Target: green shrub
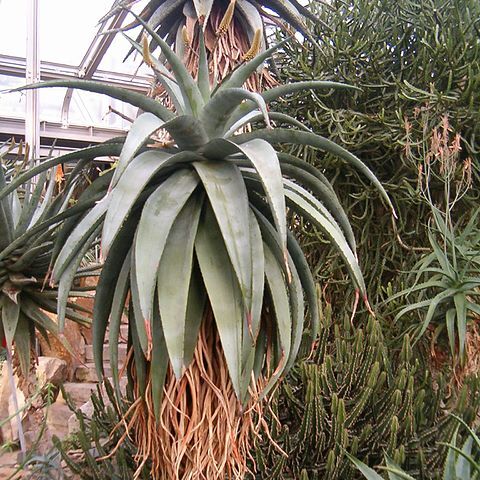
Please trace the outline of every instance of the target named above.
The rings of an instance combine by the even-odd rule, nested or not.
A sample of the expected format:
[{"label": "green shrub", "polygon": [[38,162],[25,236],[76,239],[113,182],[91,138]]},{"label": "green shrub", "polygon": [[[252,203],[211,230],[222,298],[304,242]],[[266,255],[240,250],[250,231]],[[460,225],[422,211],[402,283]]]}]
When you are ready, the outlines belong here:
[{"label": "green shrub", "polygon": [[[355,86],[360,90],[345,92],[323,92],[286,98],[279,109],[309,124],[311,128],[339,142],[368,164],[381,179],[395,205],[399,218],[394,229],[390,216],[378,200],[378,195],[356,174],[342,172],[335,158],[312,150],[306,152],[311,163],[320,168],[330,178],[352,221],[358,244],[359,258],[364,266],[367,288],[372,302],[383,298],[382,286],[397,279],[398,270],[409,271],[424,248],[430,248],[426,230],[430,209],[422,199],[417,188],[419,163],[423,160],[423,147],[430,139],[432,131],[447,117],[453,133],[460,134],[460,162],[470,157],[473,164],[473,183],[478,182],[478,172],[480,145],[480,50],[479,33],[480,3],[476,0],[333,0],[328,7],[322,2],[311,2],[309,8],[322,20],[313,27],[322,46],[321,51],[310,49],[308,41],[303,45],[288,43],[284,49],[284,56],[278,60],[280,79],[306,80],[311,78],[340,81]],[[345,276],[338,257],[328,248],[321,249],[313,242],[319,235],[307,224],[305,244],[311,244],[310,255],[312,264],[323,264],[327,256],[329,268],[318,269],[318,276],[333,288],[339,283],[343,290]],[[467,217],[478,204],[474,188],[457,205],[453,215]],[[435,180],[432,186],[434,192],[444,186]]]}]

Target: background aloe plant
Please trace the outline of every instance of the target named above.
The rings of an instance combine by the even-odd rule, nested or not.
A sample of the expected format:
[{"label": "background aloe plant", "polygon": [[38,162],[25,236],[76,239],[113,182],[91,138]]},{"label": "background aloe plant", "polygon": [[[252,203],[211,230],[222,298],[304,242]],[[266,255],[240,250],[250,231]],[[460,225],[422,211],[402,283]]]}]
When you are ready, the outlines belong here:
[{"label": "background aloe plant", "polygon": [[[437,334],[446,329],[451,353],[456,356],[458,347],[458,357],[464,362],[465,345],[468,323],[480,314],[478,299],[480,284],[479,270],[480,264],[480,237],[477,225],[478,211],[474,214],[466,226],[459,233],[458,228],[449,227],[438,211],[433,211],[433,224],[430,228],[429,237],[432,251],[422,256],[410,274],[409,287],[389,297],[388,301],[415,296],[415,301],[401,308],[395,316],[395,321],[412,311],[424,311],[425,313],[420,319],[421,323],[416,330],[417,337],[423,335],[431,323],[434,323]],[[438,238],[442,239],[440,244]]]},{"label": "background aloe plant", "polygon": [[[78,179],[74,172],[63,189],[59,192],[55,177],[55,162],[47,161],[39,167],[32,168],[22,154],[14,156],[11,148],[7,153],[13,158],[3,156],[0,160],[0,306],[1,315],[0,333],[6,340],[9,350],[15,342],[15,353],[23,374],[27,378],[33,359],[31,352],[36,331],[48,340],[48,335],[60,336],[60,328],[45,312],[56,312],[57,289],[48,287],[48,280],[51,259],[55,249],[54,244],[58,238],[61,225],[70,218],[82,213],[93,205],[80,202],[71,207],[72,194]],[[89,318],[83,314],[84,309],[69,302],[68,295],[65,299],[65,316],[82,324],[90,324]],[[82,296],[87,292],[71,291],[73,295]],[[72,277],[72,282],[78,273],[74,271]],[[78,154],[71,156],[73,160]],[[35,183],[31,182],[35,176]]]},{"label": "background aloe plant", "polygon": [[[461,159],[461,137],[458,133],[452,138],[448,116],[444,116],[441,123],[423,142],[409,148],[409,155],[414,158],[419,165],[419,186],[420,194],[431,210],[428,228],[429,252],[423,255],[412,268],[409,275],[408,288],[390,297],[389,301],[402,297],[414,297],[415,301],[404,307],[397,313],[395,320],[410,312],[426,310],[417,331],[418,338],[424,334],[432,321],[437,325],[437,334],[446,327],[451,353],[455,357],[458,342],[458,356],[464,361],[467,324],[480,313],[480,307],[477,300],[480,284],[480,232],[477,226],[478,210],[472,211],[469,219],[454,220],[454,216],[463,197],[468,194],[472,186],[472,159],[468,157]],[[442,187],[435,189],[434,185]]]},{"label": "background aloe plant", "polygon": [[[306,26],[305,19],[317,20],[315,16],[297,0],[268,0],[256,2],[248,0],[151,0],[134,21],[124,27],[123,32],[142,25],[142,29],[137,38],[139,43],[143,32],[152,31],[167,42],[184,62],[190,72],[196,77],[199,64],[198,57],[200,36],[204,37],[207,58],[210,68],[211,80],[215,83],[220,81],[245,60],[249,60],[259,53],[263,53],[268,46],[267,25],[291,29],[301,32],[314,43],[316,43]],[[264,81],[271,85],[275,82],[270,73],[260,67],[259,74],[247,79],[246,83],[251,90],[258,91]],[[131,6],[136,1],[126,2],[120,0],[115,3],[110,12],[100,20],[105,21],[127,5]],[[148,49],[153,52],[159,47],[159,42],[152,35]],[[136,49],[133,45],[128,55]]]}]

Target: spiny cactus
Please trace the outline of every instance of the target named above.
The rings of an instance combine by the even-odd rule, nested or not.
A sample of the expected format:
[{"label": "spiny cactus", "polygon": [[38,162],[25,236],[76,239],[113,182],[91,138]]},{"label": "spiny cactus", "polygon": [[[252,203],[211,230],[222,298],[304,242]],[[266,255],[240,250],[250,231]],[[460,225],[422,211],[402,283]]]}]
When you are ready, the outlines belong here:
[{"label": "spiny cactus", "polygon": [[377,320],[371,317],[364,328],[353,328],[347,320],[342,327],[332,322],[329,305],[322,311],[320,334],[315,353],[292,371],[289,382],[285,382],[272,406],[271,435],[277,446],[259,440],[256,451],[256,461],[259,478],[284,479],[347,479],[359,478],[359,474],[346,457],[345,451],[373,465],[381,463],[384,453],[422,479],[435,478],[436,473],[442,470],[446,447],[438,446],[439,441],[449,442],[456,425],[447,412],[456,411],[469,422],[474,418],[479,402],[474,389],[466,384],[457,396],[446,401],[446,383],[441,376],[433,377],[413,355],[408,335],[404,338],[402,348],[397,352],[390,350],[386,343]]},{"label": "spiny cactus", "polygon": [[[97,392],[93,392],[91,397],[92,407],[92,414],[89,419],[81,410],[77,410],[67,395],[67,405],[76,416],[79,426],[78,431],[62,443],[55,435],[53,439],[53,444],[60,453],[64,464],[64,471],[68,479],[70,473],[84,480],[110,479],[117,480],[131,478],[136,474],[139,480],[145,480],[151,478],[148,472],[149,468],[148,463],[138,472],[134,458],[138,450],[126,433],[121,417],[130,406],[122,400],[119,402],[110,383],[106,380],[103,391],[97,386]],[[98,462],[99,457],[104,459]]]}]

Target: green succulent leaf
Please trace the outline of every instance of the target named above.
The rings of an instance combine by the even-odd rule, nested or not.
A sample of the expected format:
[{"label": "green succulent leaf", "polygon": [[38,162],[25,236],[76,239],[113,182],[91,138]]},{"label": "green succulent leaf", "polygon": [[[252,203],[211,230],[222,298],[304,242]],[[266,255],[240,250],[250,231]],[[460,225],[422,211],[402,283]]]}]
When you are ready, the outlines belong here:
[{"label": "green succulent leaf", "polygon": [[326,217],[306,200],[295,192],[286,189],[287,203],[291,203],[292,207],[310,220],[313,224],[327,235],[338,250],[344,260],[352,278],[363,295],[367,295],[363,277],[355,255],[350,248],[342,232],[339,230],[338,225],[332,224],[330,220]]},{"label": "green succulent leaf", "polygon": [[195,242],[195,248],[201,272],[220,337],[230,376],[237,398],[241,398],[242,337],[243,325],[246,320],[244,305],[237,275],[232,265],[231,258],[226,248],[224,237],[211,208],[206,208],[203,216],[200,221]]},{"label": "green succulent leaf", "polygon": [[[113,243],[101,271],[95,294],[95,298],[93,310],[93,318],[95,318],[92,327],[92,339],[95,367],[100,379],[103,374],[103,347],[107,328],[110,316],[112,312],[112,304],[115,293],[117,289],[117,284],[125,262],[129,254],[135,230],[137,219],[130,216]],[[113,305],[113,308],[119,308],[119,305]]]},{"label": "green succulent leaf", "polygon": [[453,298],[455,306],[458,332],[459,346],[459,355],[462,359],[464,353],[466,336],[467,320],[467,301],[464,292],[460,292],[455,294]]},{"label": "green succulent leaf", "polygon": [[252,252],[248,227],[249,223],[249,209],[247,191],[240,170],[235,165],[225,162],[204,161],[206,162],[195,162],[193,165],[202,182],[222,233],[225,245],[238,280],[243,299],[250,310],[252,295],[251,289],[252,281]]},{"label": "green succulent leaf", "polygon": [[[189,337],[193,337],[195,346],[202,315],[195,315],[187,316],[189,304],[191,278],[194,261],[193,248],[203,202],[202,196],[192,194],[176,218],[169,233],[161,259],[157,279],[158,299],[160,311],[162,328],[174,374],[180,379],[187,367],[193,353],[192,351],[186,351],[186,346],[191,344]],[[188,324],[186,320],[196,320],[194,324]]]},{"label": "green succulent leaf", "polygon": [[[11,209],[9,203],[8,198],[2,198],[0,201],[0,249],[4,248],[11,242],[13,233],[13,221]],[[0,191],[5,191],[7,186],[4,174],[3,167],[0,162]]]},{"label": "green succulent leaf", "polygon": [[80,248],[70,261],[63,271],[59,279],[59,282],[57,296],[57,319],[60,332],[64,330],[66,314],[68,298],[70,294],[70,290],[76,274],[81,263],[86,253],[91,247],[92,243],[99,234],[101,226],[99,224],[88,238],[82,243]]},{"label": "green succulent leaf", "polygon": [[151,321],[152,316],[153,300],[159,266],[171,228],[180,212],[198,184],[198,176],[191,170],[183,169],[175,172],[162,183],[157,188],[147,200],[143,209],[136,233],[135,246],[136,267],[135,276],[137,281],[139,300],[142,314],[147,321]]},{"label": "green succulent leaf", "polygon": [[[182,114],[186,113],[184,98],[183,99],[182,93],[176,81],[172,78],[170,73],[163,63],[162,63],[154,57],[152,55],[149,60],[152,62],[152,66],[157,80],[164,88],[176,109],[177,114]],[[133,49],[143,56],[143,49],[141,45],[126,35],[122,32],[123,35],[132,46]]]},{"label": "green succulent leaf", "polygon": [[218,89],[218,91],[229,88],[240,88],[247,80],[267,59],[271,57],[273,53],[283,46],[291,38],[287,38],[269,48],[264,52],[256,56],[251,60],[241,65],[235,70],[234,70],[230,76],[223,80]]},{"label": "green succulent leaf", "polygon": [[351,455],[347,452],[344,453],[355,466],[364,476],[367,480],[383,480],[383,478],[371,468],[356,458]]},{"label": "green succulent leaf", "polygon": [[266,193],[266,197],[271,208],[275,224],[282,240],[283,251],[286,252],[286,214],[285,199],[283,189],[283,181],[280,166],[276,152],[270,144],[260,139],[254,139],[249,142],[238,145],[228,140],[220,139],[216,139],[206,146],[211,148],[205,151],[206,156],[210,155],[214,156],[213,151],[222,151],[223,154],[230,155],[235,153],[239,153],[245,156],[249,162],[255,169]]},{"label": "green succulent leaf", "polygon": [[115,169],[111,183],[111,188],[115,187],[118,181],[131,161],[145,143],[150,137],[150,136],[164,125],[164,121],[151,113],[145,112],[135,119],[128,133]]},{"label": "green succulent leaf", "polygon": [[152,351],[150,376],[152,384],[152,393],[154,408],[154,414],[157,422],[160,422],[160,416],[163,394],[164,385],[169,363],[169,357],[159,311],[157,305],[155,305],[153,310],[152,325]]},{"label": "green succulent leaf", "polygon": [[[229,127],[225,133],[223,138],[228,138],[232,136],[236,132],[241,129],[245,127],[246,125],[255,123],[260,121],[265,120],[265,115],[257,110],[255,110],[243,116]],[[302,123],[296,119],[288,115],[276,112],[268,112],[268,118],[272,121],[274,121],[280,124],[286,124],[291,125],[306,131],[310,131],[311,130]]]},{"label": "green succulent leaf", "polygon": [[272,143],[284,143],[302,145],[307,145],[324,150],[346,161],[367,177],[377,189],[395,215],[395,210],[391,201],[382,184],[369,168],[359,159],[354,155],[335,143],[319,135],[309,132],[304,132],[287,129],[276,128],[278,129],[261,129],[254,132],[240,135],[233,137],[233,141],[238,144],[248,141],[254,138],[261,138]]},{"label": "green succulent leaf", "polygon": [[[112,299],[112,303],[110,315],[110,319],[108,331],[109,347],[109,353],[110,365],[112,372],[112,381],[118,402],[121,402],[121,392],[118,367],[119,363],[118,350],[121,322],[124,312],[129,289],[129,283],[131,260],[131,252],[129,252],[125,258],[117,279]],[[103,348],[102,353],[103,356]]]},{"label": "green succulent leaf", "polygon": [[40,203],[47,177],[47,171],[43,171],[39,176],[38,181],[28,201],[25,201],[17,224],[15,230],[15,235],[20,235],[26,231],[29,226],[33,221],[33,218],[36,212],[39,207]]},{"label": "green succulent leaf", "polygon": [[197,82],[199,90],[203,98],[204,102],[208,102],[210,95],[210,82],[209,69],[206,50],[205,45],[205,41],[203,32],[201,32],[199,36],[199,54],[198,73]]},{"label": "green succulent leaf", "polygon": [[190,74],[180,59],[172,50],[166,42],[146,23],[139,17],[132,12],[131,12],[135,17],[152,37],[153,41],[159,45],[163,54],[170,65],[172,72],[177,80],[179,88],[183,95],[185,106],[185,114],[191,114],[198,115],[204,104],[204,101],[201,92]]},{"label": "green succulent leaf", "polygon": [[465,441],[462,447],[462,454],[458,454],[456,462],[455,469],[456,478],[452,477],[454,480],[461,479],[467,479],[471,478],[471,471],[473,466],[474,470],[477,474],[480,470],[480,466],[478,462],[476,462],[472,465],[468,458],[472,458],[472,450],[474,438],[470,435]]},{"label": "green succulent leaf", "polygon": [[[319,315],[317,290],[315,286],[315,282],[309,266],[302,251],[300,246],[291,232],[287,232],[288,250],[294,265],[303,289],[305,292],[308,308],[309,306],[310,326],[311,331],[310,335],[312,346],[316,339],[319,331]],[[297,292],[302,290],[297,287]]]},{"label": "green succulent leaf", "polygon": [[170,154],[158,151],[148,151],[139,155],[132,160],[125,169],[123,174],[119,179],[116,185],[112,190],[108,197],[109,206],[103,226],[102,237],[102,247],[104,256],[108,255],[110,247],[129,213],[134,206],[136,201],[154,175],[165,163],[171,156]]},{"label": "green succulent leaf", "polygon": [[257,338],[260,327],[261,319],[261,313],[263,302],[264,282],[265,278],[264,255],[262,238],[260,228],[252,210],[250,208],[249,215],[249,226],[252,249],[252,291],[251,324],[249,326],[247,318],[247,326],[249,330],[249,335],[253,341]]},{"label": "green succulent leaf", "polygon": [[96,204],[94,208],[90,210],[78,224],[76,228],[72,231],[58,255],[55,262],[52,274],[52,281],[58,281],[65,270],[78,253],[83,247],[92,234],[101,224],[110,204],[111,197],[106,197],[100,202]]},{"label": "green succulent leaf", "polygon": [[[135,334],[137,338],[138,345],[142,352],[142,356],[144,356],[146,361],[150,357],[152,345],[151,328],[151,317],[149,320],[145,319],[141,306],[140,301],[139,289],[137,277],[136,256],[135,248],[133,248],[131,254],[130,279],[130,286],[132,313],[131,319],[134,323]],[[153,298],[152,300],[152,315],[153,313]]]},{"label": "green succulent leaf", "polygon": [[50,80],[21,87],[10,90],[13,92],[33,89],[59,87],[68,88],[72,88],[107,95],[112,98],[125,102],[155,115],[162,120],[167,121],[175,115],[160,103],[143,94],[118,87],[116,87],[100,82],[90,80],[74,79],[66,79],[64,80]]},{"label": "green succulent leaf", "polygon": [[361,90],[358,87],[342,83],[331,81],[312,80],[310,81],[305,81],[293,82],[288,84],[280,85],[261,93],[266,103],[268,103],[296,92],[308,90],[351,90],[356,91]]},{"label": "green succulent leaf", "polygon": [[190,115],[182,115],[184,116],[179,116],[172,120],[166,123],[164,127],[170,134],[179,148],[183,150],[197,150],[208,142],[208,136],[203,124],[200,120]]},{"label": "green succulent leaf", "polygon": [[27,318],[20,309],[18,313],[18,321],[15,338],[15,352],[19,360],[20,370],[23,376],[27,378],[30,372],[31,362],[31,340],[32,326]]},{"label": "green succulent leaf", "polygon": [[261,315],[263,303],[265,274],[264,265],[264,258],[263,243],[260,229],[258,223],[252,210],[249,211],[249,225],[252,249],[252,299],[251,314],[243,324],[242,371],[241,399],[244,404],[248,397],[248,387],[251,382],[251,378],[254,366],[256,346],[261,324]]},{"label": "green succulent leaf", "polygon": [[200,115],[200,122],[204,126],[209,138],[221,137],[229,127],[227,122],[230,116],[242,101],[248,99],[252,100],[258,107],[263,115],[267,126],[270,126],[269,118],[266,104],[260,94],[251,92],[241,88],[226,88],[217,92],[205,105]]},{"label": "green succulent leaf", "polygon": [[11,348],[16,332],[19,319],[20,309],[20,305],[9,298],[4,296],[2,300],[3,300],[3,304],[1,310],[3,330],[8,348]]},{"label": "green succulent leaf", "polygon": [[288,293],[287,281],[284,276],[282,270],[270,249],[268,245],[264,242],[265,262],[265,275],[271,299],[276,322],[279,340],[279,358],[274,370],[271,375],[267,384],[261,393],[260,398],[264,398],[275,385],[286,368],[290,354],[292,339],[292,318]]}]

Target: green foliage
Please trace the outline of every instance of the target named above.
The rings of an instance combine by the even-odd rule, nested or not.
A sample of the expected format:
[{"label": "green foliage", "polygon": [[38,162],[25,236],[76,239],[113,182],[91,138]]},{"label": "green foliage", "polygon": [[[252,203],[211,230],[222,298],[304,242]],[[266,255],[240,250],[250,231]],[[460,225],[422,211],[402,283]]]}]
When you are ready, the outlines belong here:
[{"label": "green foliage", "polygon": [[[72,260],[80,258],[102,229],[102,251],[106,259],[96,292],[93,329],[95,358],[98,371],[102,371],[103,339],[110,319],[110,353],[112,366],[118,364],[116,348],[120,316],[130,288],[130,325],[138,383],[144,388],[144,361],[151,362],[155,409],[158,414],[168,361],[179,379],[191,361],[207,300],[213,312],[233,386],[238,398],[245,401],[252,375],[271,378],[264,390],[264,396],[290,368],[296,358],[304,328],[304,292],[309,311],[313,339],[318,327],[316,291],[312,277],[296,239],[287,233],[286,208],[320,228],[340,253],[361,296],[366,299],[365,286],[355,253],[355,242],[346,216],[328,180],[299,157],[278,154],[273,145],[288,143],[319,148],[339,157],[357,169],[377,187],[389,205],[388,196],[372,172],[356,157],[326,138],[294,128],[272,128],[266,103],[297,89],[347,88],[339,84],[314,81],[274,88],[263,94],[251,93],[240,86],[270,56],[271,50],[246,63],[207,96],[208,89],[201,76],[196,82],[167,44],[139,18],[170,62],[176,88],[170,88],[172,99],[179,109],[176,114],[163,111],[155,100],[140,100],[137,94],[112,89],[112,94],[146,110],[137,118],[126,138],[106,195],[76,223],[65,228],[53,269],[53,278],[66,288],[70,285]],[[98,84],[82,81],[53,81],[26,88],[69,86],[100,92]],[[146,145],[158,129],[166,129],[170,139],[153,148]],[[258,116],[266,123],[266,128],[233,135]],[[297,121],[283,114],[278,119],[279,123],[298,125]],[[60,297],[58,310],[61,319],[65,308],[65,297]],[[165,86],[171,87],[171,76],[162,79]],[[272,350],[266,348],[266,338],[273,342]],[[102,85],[101,93],[108,93],[110,87]],[[205,62],[198,68],[208,71],[204,55]]]},{"label": "green foliage", "polygon": [[[404,337],[401,351],[392,352],[386,343],[377,320],[370,318],[364,328],[354,328],[347,319],[342,328],[332,322],[330,305],[321,315],[320,335],[315,350],[310,359],[302,362],[293,369],[288,382],[282,383],[280,394],[272,403],[271,435],[274,441],[289,457],[285,457],[270,441],[258,445],[256,461],[260,478],[273,478],[343,479],[357,478],[357,474],[347,457],[347,453],[371,464],[380,463],[384,453],[423,479],[435,478],[444,463],[445,447],[439,446],[438,441],[449,441],[455,428],[455,420],[447,414],[450,409],[455,410],[469,422],[473,420],[479,405],[477,380],[465,385],[457,398],[447,398],[447,382],[439,375],[434,377],[413,355],[408,335]],[[276,417],[280,420],[282,427],[277,426]]]},{"label": "green foliage", "polygon": [[[480,440],[475,432],[461,418],[453,417],[467,429],[468,434],[462,446],[457,446],[458,428],[455,431],[450,442],[446,444],[448,451],[443,470],[442,480],[474,480],[479,478],[480,472],[479,452],[480,444]],[[385,460],[387,466],[383,468],[387,471],[389,480],[416,480],[397,465],[387,456]],[[367,480],[382,480],[382,477],[369,467],[362,462],[350,455],[347,455],[354,465],[360,470]]]},{"label": "green foliage", "polygon": [[[418,329],[418,338],[424,333],[432,321],[438,326],[437,331],[446,328],[452,355],[456,355],[456,347],[458,343],[458,353],[462,362],[464,358],[465,344],[468,321],[480,314],[480,306],[477,299],[480,294],[480,232],[476,226],[478,215],[478,211],[474,214],[467,225],[460,232],[455,228],[450,228],[437,210],[433,215],[435,226],[430,228],[429,236],[432,252],[422,256],[409,275],[410,279],[408,288],[389,297],[389,301],[401,298],[415,298],[415,302],[403,307],[396,315],[395,320],[415,310],[422,310],[426,312]],[[438,236],[442,239],[442,244],[437,240]]]},{"label": "green foliage", "polygon": [[[296,111],[299,118],[304,118],[321,131],[328,131],[337,139],[342,138],[362,158],[381,160],[386,168],[393,163],[399,166],[398,157],[403,153],[408,139],[413,147],[436,127],[444,115],[448,113],[454,132],[461,132],[465,156],[479,152],[479,130],[480,100],[478,96],[480,62],[479,27],[480,5],[474,0],[407,0],[399,3],[394,0],[334,0],[328,7],[320,2],[311,2],[308,8],[324,22],[311,24],[322,47],[322,52],[304,49],[293,43],[286,45],[284,61],[279,60],[281,78],[300,80],[314,78],[339,81],[361,88],[347,95],[337,92],[323,93],[300,97],[284,106],[289,112]],[[428,126],[422,125],[423,117],[428,112]]]},{"label": "green foliage", "polygon": [[[398,271],[410,271],[424,248],[430,248],[426,230],[431,208],[423,201],[417,188],[419,167],[424,161],[423,147],[429,149],[432,131],[448,117],[452,133],[460,135],[459,165],[470,157],[473,164],[473,183],[478,182],[478,154],[480,150],[480,99],[478,95],[480,72],[479,18],[480,4],[475,0],[410,0],[399,2],[395,0],[337,0],[326,6],[320,2],[310,2],[309,8],[324,22],[311,25],[322,45],[321,51],[314,51],[289,42],[278,57],[278,75],[282,81],[318,79],[344,82],[360,88],[346,92],[328,91],[285,97],[277,109],[293,116],[329,138],[344,144],[376,172],[395,205],[399,219],[394,228],[387,213],[377,202],[378,194],[353,172],[343,172],[333,157],[314,151],[302,152],[311,164],[323,169],[332,182],[349,216],[356,235],[359,257],[363,265],[369,297],[374,302],[383,299],[382,288],[387,282],[398,279]],[[327,257],[331,268],[319,268],[318,273],[333,289],[339,282],[344,289],[344,278],[338,260],[330,249],[320,251],[312,246],[307,251],[312,264],[324,265]],[[464,213],[467,218],[478,204],[478,188],[473,188],[461,199],[453,213],[459,219]],[[319,237],[307,224],[304,244],[312,244]],[[433,195],[444,186],[437,179],[432,179]]]}]

